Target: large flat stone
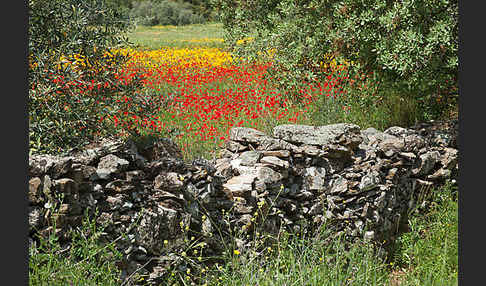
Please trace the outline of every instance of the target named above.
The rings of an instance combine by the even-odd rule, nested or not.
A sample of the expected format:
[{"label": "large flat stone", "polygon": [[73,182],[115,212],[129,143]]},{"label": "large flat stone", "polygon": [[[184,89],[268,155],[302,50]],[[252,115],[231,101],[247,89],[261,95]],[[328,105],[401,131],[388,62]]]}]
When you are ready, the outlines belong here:
[{"label": "large flat stone", "polygon": [[289,162],[282,160],[277,157],[273,156],[266,156],[260,159],[261,163],[267,164],[281,168],[286,169],[288,169],[290,166]]},{"label": "large flat stone", "polygon": [[257,176],[256,174],[244,174],[232,178],[229,180],[224,184],[223,183],[223,188],[230,198],[237,196],[238,197],[243,197],[245,193],[249,192],[252,190],[252,186],[253,182]]},{"label": "large flat stone", "polygon": [[321,126],[297,125],[288,124],[276,126],[273,130],[274,137],[290,142],[303,144],[324,146],[330,144],[340,144],[351,147],[352,149],[358,146],[363,141],[360,132],[360,126],[352,124],[340,123],[331,125]]},{"label": "large flat stone", "polygon": [[264,138],[268,137],[266,134],[261,131],[252,128],[242,127],[235,127],[230,130],[229,136],[230,140],[242,142],[246,142],[257,143],[264,139]]}]

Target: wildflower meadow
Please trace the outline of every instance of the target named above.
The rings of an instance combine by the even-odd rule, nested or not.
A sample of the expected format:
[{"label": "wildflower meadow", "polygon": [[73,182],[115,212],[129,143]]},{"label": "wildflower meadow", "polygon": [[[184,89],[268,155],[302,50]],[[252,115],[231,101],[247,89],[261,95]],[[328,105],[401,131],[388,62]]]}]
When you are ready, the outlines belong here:
[{"label": "wildflower meadow", "polygon": [[[272,68],[272,61],[249,63],[237,58],[222,48],[197,46],[197,43],[211,41],[223,41],[217,38],[193,39],[196,46],[187,48],[165,47],[150,50],[127,48],[113,50],[112,54],[122,54],[129,59],[117,73],[114,78],[118,83],[126,86],[140,78],[141,85],[133,93],[124,95],[107,108],[118,111],[109,117],[99,113],[97,120],[107,122],[117,129],[116,136],[171,136],[181,147],[185,156],[207,155],[207,150],[213,150],[225,142],[232,127],[243,126],[264,130],[268,130],[277,124],[310,122],[314,104],[321,99],[342,97],[346,94],[343,86],[349,79],[346,72],[347,63],[339,64],[334,60],[327,63],[328,75],[324,81],[308,82],[298,90],[298,104],[288,95],[289,91],[283,90],[275,85],[268,70]],[[87,95],[94,90],[109,89],[111,85],[110,81],[102,82],[65,81],[62,76],[53,76],[52,82],[67,89],[74,86]],[[62,56],[59,68],[71,66],[73,70],[87,65],[80,55],[71,55],[71,61]],[[341,105],[343,113],[349,107]],[[70,106],[65,105],[64,110],[69,112]],[[358,80],[356,76],[350,83]],[[60,96],[63,91],[57,91]]]}]

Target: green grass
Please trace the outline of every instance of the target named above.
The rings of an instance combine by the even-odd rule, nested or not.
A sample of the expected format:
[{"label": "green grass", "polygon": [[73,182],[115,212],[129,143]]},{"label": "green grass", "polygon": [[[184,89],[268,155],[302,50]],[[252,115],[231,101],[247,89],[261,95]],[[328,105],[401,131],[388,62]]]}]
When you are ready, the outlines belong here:
[{"label": "green grass", "polygon": [[308,285],[385,285],[388,278],[387,265],[383,263],[382,259],[374,255],[372,248],[368,245],[356,243],[352,249],[345,249],[345,244],[338,238],[328,242],[325,238],[330,234],[323,232],[323,236],[303,238],[288,235],[281,238],[278,245],[263,250],[264,254],[259,259],[252,259],[251,255],[233,256],[220,272],[213,275],[214,278],[209,279],[208,285]]},{"label": "green grass", "polygon": [[152,27],[146,26],[137,26],[135,30],[128,34],[129,41],[135,44],[148,49],[159,49],[165,47],[190,48],[198,46],[211,47],[223,47],[223,43],[219,41],[199,42],[193,42],[193,40],[212,39],[222,39],[223,35],[222,24],[218,23],[211,23],[207,24],[196,24],[181,26],[156,26]]},{"label": "green grass", "polygon": [[120,260],[122,256],[115,248],[115,242],[101,243],[101,235],[103,232],[103,228],[97,226],[94,220],[86,216],[81,226],[71,232],[72,242],[70,246],[62,246],[57,236],[53,232],[47,237],[39,237],[38,245],[29,249],[29,285],[120,285],[119,280],[120,271],[116,266],[116,262]]},{"label": "green grass", "polygon": [[380,90],[375,96],[368,93],[350,89],[348,95],[335,98],[323,98],[312,106],[312,110],[308,124],[313,125],[324,125],[338,123],[342,122],[356,124],[363,130],[370,127],[383,131],[392,126],[398,126],[407,127],[416,124],[420,119],[420,113],[418,109],[418,103],[413,97],[400,94],[389,89]]},{"label": "green grass", "polygon": [[425,213],[412,216],[409,222],[411,231],[400,236],[396,246],[397,252],[394,258],[395,270],[402,273],[402,286],[423,285],[457,285],[458,281],[458,211],[457,194],[455,190],[449,186],[441,190],[433,192],[430,209]]}]

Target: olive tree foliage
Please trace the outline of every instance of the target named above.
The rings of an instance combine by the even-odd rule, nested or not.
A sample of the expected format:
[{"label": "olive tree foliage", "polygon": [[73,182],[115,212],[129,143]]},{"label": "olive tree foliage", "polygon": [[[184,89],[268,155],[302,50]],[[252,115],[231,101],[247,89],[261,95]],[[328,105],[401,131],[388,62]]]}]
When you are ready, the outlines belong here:
[{"label": "olive tree foliage", "polygon": [[[117,74],[128,58],[125,54],[113,53],[113,49],[126,44],[127,40],[124,34],[130,27],[128,20],[118,9],[101,0],[28,0],[28,33],[29,39],[28,46],[29,114],[30,152],[52,152],[65,151],[94,138],[95,134],[107,134],[110,130],[110,124],[101,118],[109,118],[118,112],[120,108],[113,103],[138,86],[137,79],[126,85],[117,79]],[[77,64],[65,64],[70,61]]]},{"label": "olive tree foliage", "polygon": [[[319,63],[334,58],[344,58],[362,71],[371,71],[416,93],[418,97],[440,90],[452,90],[457,84],[458,60],[458,0],[255,0],[214,0],[214,4],[219,10],[225,31],[225,40],[231,44],[235,53],[251,60],[261,56],[270,50],[277,51],[273,58],[284,78],[298,79],[319,77]],[[253,40],[244,45],[235,45],[236,41],[253,36]]]},{"label": "olive tree foliage", "polygon": [[102,63],[99,59],[103,58],[105,52],[111,48],[128,42],[124,34],[131,27],[127,17],[125,20],[118,10],[114,9],[101,0],[88,0],[84,1],[68,0],[29,0],[28,6],[29,20],[28,34],[29,38],[29,61],[35,64],[35,70],[31,64],[29,70],[29,79],[36,80],[43,78],[47,75],[46,71],[60,73],[55,67],[59,64],[59,56],[65,56],[69,57],[77,53],[86,57],[93,63]]}]

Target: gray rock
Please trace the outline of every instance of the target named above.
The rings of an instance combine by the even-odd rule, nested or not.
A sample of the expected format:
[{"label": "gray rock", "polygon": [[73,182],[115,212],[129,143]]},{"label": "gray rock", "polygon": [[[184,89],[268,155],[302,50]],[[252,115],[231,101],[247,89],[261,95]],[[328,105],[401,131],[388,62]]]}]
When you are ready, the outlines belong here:
[{"label": "gray rock", "polygon": [[381,192],[379,196],[375,201],[374,203],[377,208],[378,209],[380,210],[384,208],[386,203],[385,204],[386,192]]},{"label": "gray rock", "polygon": [[308,190],[314,191],[323,190],[325,186],[325,180],[326,172],[324,168],[318,167],[310,167],[305,169],[304,178],[304,187]]},{"label": "gray rock", "polygon": [[393,168],[389,169],[387,174],[385,178],[385,179],[390,180],[394,181],[393,180],[397,177],[398,168]]},{"label": "gray rock", "polygon": [[168,138],[157,138],[157,140],[146,146],[141,147],[139,151],[140,155],[147,159],[149,161],[155,161],[163,159],[169,158],[177,160],[182,160],[183,156],[181,150],[175,143],[175,142]]},{"label": "gray rock", "polygon": [[437,130],[433,132],[433,144],[439,146],[451,146],[455,139],[453,135],[443,131]]},{"label": "gray rock", "polygon": [[274,156],[265,156],[260,159],[260,162],[264,164],[268,164],[279,168],[288,169],[290,165],[287,161],[282,160]]},{"label": "gray rock", "polygon": [[243,151],[248,149],[248,147],[239,143],[234,141],[228,140],[225,144],[225,148],[230,151],[234,153]]},{"label": "gray rock", "polygon": [[109,154],[101,158],[96,171],[100,179],[109,179],[111,175],[118,172],[123,171],[128,167],[129,163],[126,159],[122,159],[112,154]]},{"label": "gray rock", "polygon": [[314,193],[311,192],[306,190],[302,190],[298,192],[292,197],[299,201],[309,201],[316,197],[315,196]]},{"label": "gray rock", "polygon": [[317,148],[317,147],[312,145],[308,145],[304,144],[299,147],[299,152],[297,153],[302,153],[309,156],[317,156],[321,153],[321,149]]},{"label": "gray rock", "polygon": [[232,178],[227,181],[223,186],[224,190],[231,200],[234,196],[243,197],[244,197],[244,195],[252,190],[252,186],[253,182],[257,176],[255,173],[255,175],[247,174],[243,174],[245,175],[240,175]]},{"label": "gray rock", "polygon": [[444,151],[445,151],[443,155],[441,156],[440,161],[440,162],[445,169],[451,170],[457,165],[458,161],[458,151],[457,149],[449,148],[445,148]]},{"label": "gray rock", "polygon": [[82,165],[77,170],[78,177],[74,179],[76,180],[74,181],[80,182],[84,180],[88,180],[93,181],[99,179],[99,178],[96,172],[96,167],[92,166]]},{"label": "gray rock", "polygon": [[353,151],[349,148],[344,146],[333,144],[329,144],[323,148],[323,153],[322,151],[321,156],[324,156],[332,159],[336,159],[349,160],[353,154]]},{"label": "gray rock", "polygon": [[413,169],[412,172],[414,175],[419,176],[427,175],[434,168],[436,164],[440,159],[440,153],[437,151],[433,151],[420,155],[420,162],[418,167]]},{"label": "gray rock", "polygon": [[359,126],[352,124],[339,123],[337,124],[322,126],[296,125],[291,125],[289,124],[276,126],[273,130],[274,137],[293,143],[299,143],[311,145],[317,145],[324,146],[330,144],[341,144],[345,146],[349,146],[352,150],[355,148],[361,143],[362,139]]},{"label": "gray rock", "polygon": [[189,177],[191,177],[192,180],[196,182],[202,180],[206,179],[208,176],[208,171],[204,169],[201,168],[199,169],[191,175],[186,176]]},{"label": "gray rock", "polygon": [[232,157],[236,156],[238,155],[226,149],[220,149],[218,152],[218,158],[234,158]]},{"label": "gray rock", "polygon": [[368,216],[369,204],[370,206],[369,202],[366,202],[363,208],[361,215],[361,217],[366,217]]},{"label": "gray rock", "polygon": [[347,180],[343,177],[338,175],[337,178],[333,179],[332,182],[330,192],[330,194],[337,194],[346,193],[348,190],[348,180]]},{"label": "gray rock", "polygon": [[361,178],[361,180],[359,186],[360,191],[364,192],[376,188],[381,182],[379,175],[377,172],[369,172]]},{"label": "gray rock", "polygon": [[405,143],[403,138],[393,137],[395,138],[389,138],[385,139],[378,144],[378,148],[384,152],[385,153],[391,150],[391,151],[396,152],[401,152],[405,147]]},{"label": "gray rock", "polygon": [[414,162],[417,157],[414,153],[408,152],[403,152],[399,153],[399,156],[409,162]]},{"label": "gray rock", "polygon": [[448,169],[440,169],[438,170],[432,174],[427,176],[427,179],[432,180],[443,180],[447,179],[451,177],[451,173],[453,173]]},{"label": "gray rock", "polygon": [[43,200],[42,197],[42,191],[41,186],[42,188],[42,182],[40,178],[39,177],[35,177],[29,180],[28,198],[30,204],[41,204]]},{"label": "gray rock", "polygon": [[379,134],[377,133],[382,133],[376,129],[372,127],[369,127],[369,128],[362,130],[361,133],[367,140],[369,136]]},{"label": "gray rock", "polygon": [[29,157],[29,175],[33,177],[42,175],[47,174],[54,179],[59,178],[69,173],[72,169],[73,157],[64,157],[49,155],[34,155]]},{"label": "gray rock", "polygon": [[283,140],[278,139],[267,136],[265,137],[258,138],[257,146],[256,150],[260,151],[264,151],[285,150],[293,151],[298,147],[294,145]]},{"label": "gray rock", "polygon": [[275,150],[271,151],[262,151],[262,154],[265,156],[273,156],[282,158],[286,158],[290,157],[290,151],[286,150]]},{"label": "gray rock", "polygon": [[318,202],[313,205],[312,206],[309,211],[308,214],[313,216],[319,214],[323,214],[323,208],[322,203]]},{"label": "gray rock", "polygon": [[424,139],[418,135],[416,134],[412,134],[404,137],[405,151],[410,152],[416,152],[422,148],[424,148],[426,143]]},{"label": "gray rock", "polygon": [[126,142],[124,153],[128,155],[138,168],[144,168],[145,165],[148,161],[145,157],[139,154],[136,144],[131,140],[130,140]]},{"label": "gray rock", "polygon": [[259,142],[266,137],[268,137],[266,134],[258,130],[252,128],[240,127],[235,127],[230,130],[229,135],[230,140],[244,142],[257,143]]},{"label": "gray rock", "polygon": [[126,193],[134,190],[135,188],[135,186],[130,182],[123,180],[116,180],[109,182],[105,187],[105,189],[113,192],[124,193]]},{"label": "gray rock", "polygon": [[319,158],[319,160],[317,163],[318,166],[325,168],[327,173],[329,174],[333,174],[341,172],[344,168],[346,163],[344,160],[325,158]]},{"label": "gray rock", "polygon": [[124,174],[126,174],[126,180],[129,182],[136,182],[145,179],[146,175],[142,170],[135,170],[131,171],[128,171]]},{"label": "gray rock", "polygon": [[392,135],[377,131],[378,132],[375,132],[369,128],[368,128],[366,132],[362,132],[363,140],[363,142],[367,145],[371,147],[376,146],[383,141],[389,139],[387,140],[392,140],[397,138],[398,137]]},{"label": "gray rock", "polygon": [[79,193],[78,189],[78,185],[74,180],[67,178],[61,178],[63,179],[54,180],[53,182],[53,186],[55,187],[57,195],[58,194],[63,194],[69,199],[77,199]]},{"label": "gray rock", "polygon": [[154,183],[154,188],[160,190],[165,190],[171,192],[178,191],[182,189],[184,185],[184,182],[180,179],[183,177],[179,174],[174,172],[167,172],[169,173],[164,173],[160,174],[155,178]]},{"label": "gray rock", "polygon": [[257,176],[260,168],[265,167],[265,164],[259,163],[255,163],[254,165],[250,166],[245,166],[241,165],[241,159],[237,158],[239,159],[232,160],[230,163],[232,167],[233,170],[236,171],[236,174],[243,175],[248,175]]},{"label": "gray rock", "polygon": [[419,179],[415,179],[414,181],[415,183],[414,190],[418,191],[419,192],[430,190],[430,189],[433,185],[433,182],[428,181]]},{"label": "gray rock", "polygon": [[[159,255],[163,253],[164,245],[164,240],[173,240],[183,235],[182,229],[184,228],[184,223],[177,211],[160,206],[158,206],[156,210],[144,210],[140,222],[136,227],[136,232],[137,236],[136,240],[140,246],[142,246],[150,253],[154,255]],[[180,222],[182,222],[183,227],[180,226]]]},{"label": "gray rock", "polygon": [[257,176],[258,180],[263,182],[267,185],[274,185],[280,183],[284,176],[280,173],[275,171],[270,168],[266,167],[261,167],[259,168],[258,169]]},{"label": "gray rock", "polygon": [[238,158],[241,160],[240,165],[245,166],[252,166],[256,164],[262,156],[261,152],[255,151],[246,151],[242,153],[241,154]]},{"label": "gray rock", "polygon": [[232,175],[233,171],[232,170],[231,159],[227,158],[222,158],[224,159],[218,159],[216,162],[215,168],[216,168],[215,176],[220,176],[224,178],[225,178],[225,180],[229,179]]},{"label": "gray rock", "polygon": [[[339,204],[341,199],[339,197],[335,196],[327,196],[326,199],[328,208],[330,211],[341,210],[343,207]],[[337,216],[337,213],[336,214]]]},{"label": "gray rock", "polygon": [[234,207],[236,213],[241,214],[248,214],[253,212],[253,207],[249,205],[245,199],[240,197],[234,197],[234,202],[235,200]]},{"label": "gray rock", "polygon": [[401,127],[395,126],[391,127],[390,127],[384,131],[385,134],[389,134],[398,137],[405,137],[407,136],[415,133],[413,130]]},{"label": "gray rock", "polygon": [[207,218],[203,219],[201,229],[202,235],[206,237],[212,236],[214,232],[214,228],[212,224],[211,219]]},{"label": "gray rock", "polygon": [[124,201],[124,196],[120,194],[117,194],[113,196],[107,196],[106,201],[108,203],[108,207],[111,211],[120,209],[123,205]]}]

